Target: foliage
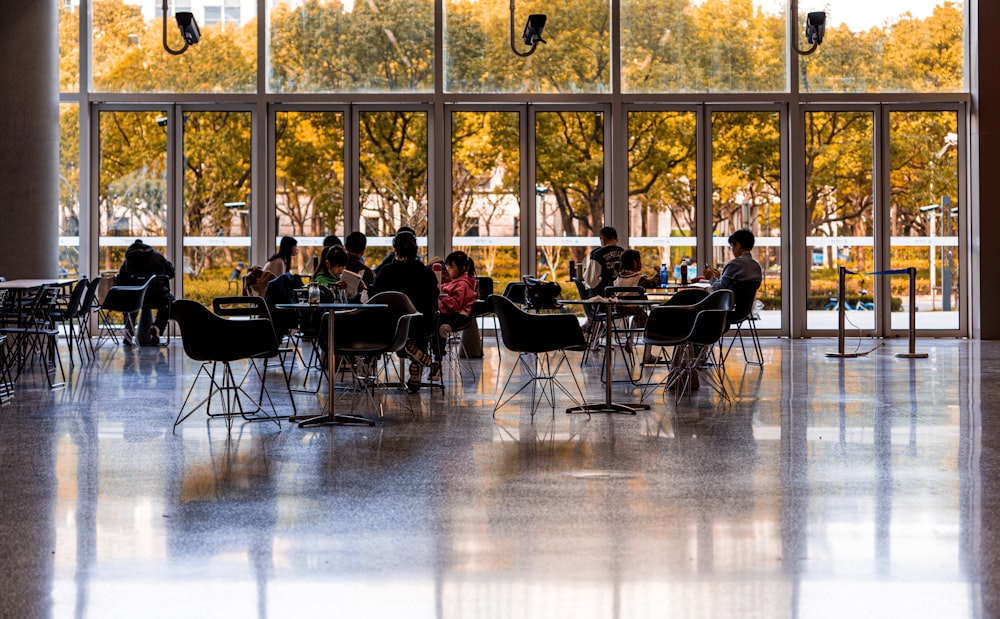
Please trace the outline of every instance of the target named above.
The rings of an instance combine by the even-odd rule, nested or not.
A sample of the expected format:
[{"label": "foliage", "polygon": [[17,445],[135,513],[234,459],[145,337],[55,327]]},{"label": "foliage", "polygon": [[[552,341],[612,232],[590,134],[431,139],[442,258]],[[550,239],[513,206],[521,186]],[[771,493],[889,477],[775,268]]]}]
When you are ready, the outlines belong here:
[{"label": "foliage", "polygon": [[[296,236],[343,227],[346,183],[345,136],[356,132],[363,229],[387,236],[405,224],[426,235],[429,204],[428,149],[431,116],[423,110],[359,111],[357,127],[348,132],[343,111],[276,112],[275,198],[281,222]],[[428,0],[366,0],[347,6],[336,0],[307,0],[294,6],[277,2],[268,17],[268,89],[280,93],[429,93],[434,91],[434,4]],[[624,93],[784,91],[785,16],[755,8],[752,0],[627,0],[622,3],[621,87]],[[611,90],[611,4],[592,0],[526,0],[518,13],[549,12],[548,43],[527,60],[510,53],[508,4],[500,0],[453,0],[445,3],[443,81],[447,92],[602,93]],[[112,92],[242,93],[258,91],[256,18],[239,27],[220,25],[203,28],[203,41],[178,58],[163,52],[160,19],[145,21],[138,7],[119,0],[99,0],[93,3],[93,90]],[[822,52],[802,59],[799,76],[802,92],[962,91],[964,8],[946,0],[923,20],[909,15],[860,33],[829,23]],[[807,235],[813,236],[871,236],[876,226],[873,160],[876,120],[867,112],[813,110],[805,111]],[[539,108],[533,129],[536,188],[555,209],[538,236],[596,236],[606,212],[605,114],[594,110]],[[632,236],[648,236],[665,216],[672,234],[696,235],[698,153],[695,111],[628,111],[627,174]],[[781,130],[776,112],[711,112],[713,234],[724,235],[743,225],[766,237],[781,234]],[[158,123],[164,112],[100,112],[99,234],[166,235],[166,141],[169,128]],[[248,234],[227,203],[266,204],[259,188],[250,187],[252,121],[249,112],[189,112],[184,116],[184,234],[207,236]],[[521,126],[518,112],[456,112],[451,116],[452,233],[489,235],[503,209],[521,206]],[[890,218],[893,236],[928,235],[930,217],[918,209],[950,196],[957,207],[957,115],[953,112],[895,111],[890,114]],[[79,184],[77,108],[64,105],[61,196],[67,227],[79,208],[74,190]],[[60,4],[61,89],[77,88],[77,9]],[[234,257],[226,248],[187,248],[191,274],[227,272]],[[538,262],[554,274],[565,273],[568,260],[584,260],[585,247],[545,247]],[[517,250],[478,248],[478,258],[494,272],[518,275]],[[765,268],[778,267],[776,252],[767,254]],[[645,257],[653,265],[663,258],[651,251]],[[170,28],[171,45],[180,46],[176,30]]]}]

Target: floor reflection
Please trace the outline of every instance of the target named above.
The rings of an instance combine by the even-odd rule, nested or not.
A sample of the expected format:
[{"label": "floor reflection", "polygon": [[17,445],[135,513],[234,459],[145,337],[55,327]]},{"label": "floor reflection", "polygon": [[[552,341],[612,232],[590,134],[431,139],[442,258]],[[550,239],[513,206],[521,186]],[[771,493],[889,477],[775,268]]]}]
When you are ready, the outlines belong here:
[{"label": "floor reflection", "polygon": [[[563,404],[531,414],[530,403],[514,401],[492,416],[496,383],[514,361],[488,348],[473,380],[407,399],[407,407],[387,405],[385,420],[377,426],[300,429],[289,424],[237,424],[230,434],[223,423],[192,418],[172,434],[170,427],[198,364],[185,360],[178,343],[156,349],[102,350],[97,363],[72,367],[66,390],[26,389],[0,411],[0,477],[4,523],[0,544],[11,581],[0,601],[18,617],[207,616],[298,617],[315,614],[424,617],[658,617],[995,616],[997,475],[1000,465],[994,392],[1000,344],[949,340],[927,342],[929,360],[899,360],[895,341],[860,359],[828,360],[829,341],[765,340],[765,368],[746,368],[738,357],[726,369],[731,405],[705,389],[675,401],[673,393],[652,395],[650,411],[634,415],[565,415]],[[599,363],[580,368],[588,397],[603,398]],[[323,399],[308,395],[297,402],[301,409],[321,408]],[[631,386],[615,387],[623,398],[637,397]]]}]

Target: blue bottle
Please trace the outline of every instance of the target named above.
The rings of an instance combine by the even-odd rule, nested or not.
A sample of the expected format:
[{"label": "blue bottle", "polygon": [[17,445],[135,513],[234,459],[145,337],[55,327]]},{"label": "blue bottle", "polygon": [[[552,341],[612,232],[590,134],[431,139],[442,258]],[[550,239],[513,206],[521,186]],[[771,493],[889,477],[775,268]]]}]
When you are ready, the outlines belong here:
[{"label": "blue bottle", "polygon": [[659,272],[660,288],[666,288],[668,283],[668,275],[667,270],[666,263],[662,263]]}]

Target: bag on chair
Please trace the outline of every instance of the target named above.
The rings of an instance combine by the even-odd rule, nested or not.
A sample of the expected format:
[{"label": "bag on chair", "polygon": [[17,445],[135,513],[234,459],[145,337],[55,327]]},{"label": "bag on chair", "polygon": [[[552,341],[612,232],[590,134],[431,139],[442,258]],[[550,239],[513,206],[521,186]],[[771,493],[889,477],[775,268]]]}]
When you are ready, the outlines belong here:
[{"label": "bag on chair", "polygon": [[531,276],[523,276],[522,280],[525,284],[525,299],[527,308],[535,311],[559,309],[558,299],[561,297],[561,288],[557,283],[545,281]]}]

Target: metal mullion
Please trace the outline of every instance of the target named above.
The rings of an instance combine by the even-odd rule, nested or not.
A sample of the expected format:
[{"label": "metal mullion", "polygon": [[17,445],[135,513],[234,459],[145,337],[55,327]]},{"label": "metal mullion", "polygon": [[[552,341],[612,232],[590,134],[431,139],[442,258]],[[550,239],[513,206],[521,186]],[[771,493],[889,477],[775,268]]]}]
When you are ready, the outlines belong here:
[{"label": "metal mullion", "polygon": [[[873,111],[874,151],[873,155],[874,243],[873,260],[875,273],[890,268],[892,248],[890,232],[891,228],[891,156],[890,149],[891,141],[889,115],[891,111],[884,106],[880,106]],[[875,335],[887,338],[891,333],[891,282],[886,276],[872,276],[872,291],[875,301]]]},{"label": "metal mullion", "polygon": [[711,162],[711,114],[704,104],[697,106],[696,113],[696,185],[697,189],[696,198],[696,250],[694,258],[701,267],[702,271],[710,256],[708,248],[711,244],[712,234],[712,185]]},{"label": "metal mullion", "polygon": [[520,273],[535,274],[537,232],[536,228],[537,210],[535,190],[536,177],[535,154],[536,134],[536,107],[529,104],[521,119],[520,143],[521,151],[520,161],[521,179],[519,194],[521,222],[520,227]]}]

